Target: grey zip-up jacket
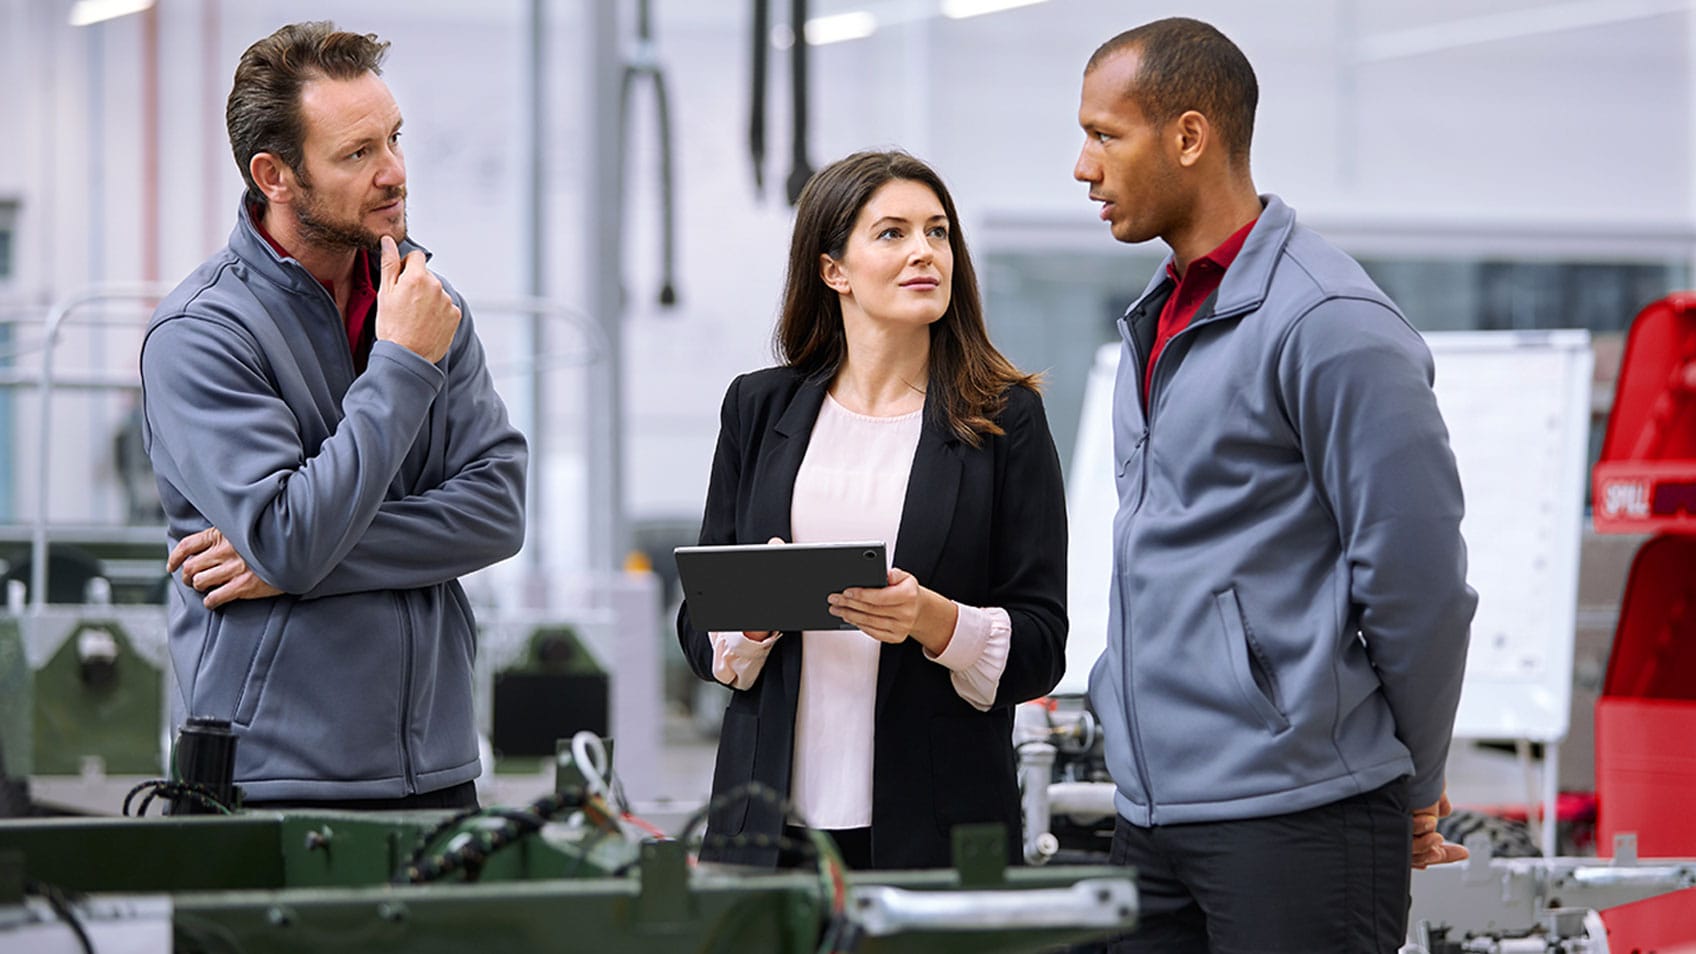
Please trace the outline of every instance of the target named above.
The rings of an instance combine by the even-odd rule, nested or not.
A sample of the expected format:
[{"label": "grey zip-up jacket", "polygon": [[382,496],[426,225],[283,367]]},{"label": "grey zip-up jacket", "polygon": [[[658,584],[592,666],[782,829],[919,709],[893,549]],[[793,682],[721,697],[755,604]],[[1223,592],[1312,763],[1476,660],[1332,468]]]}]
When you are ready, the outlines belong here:
[{"label": "grey zip-up jacket", "polygon": [[473,703],[474,619],[458,577],[516,553],[523,540],[527,449],[493,387],[470,313],[457,291],[447,289],[464,314],[449,352],[435,365],[393,342],[375,341],[365,372],[356,374],[342,318],[326,290],[295,260],[282,258],[262,239],[244,207],[228,246],[199,267],[158,306],[141,349],[145,445],[156,473],[173,545],[191,533],[216,526],[258,576],[287,594],[276,598],[235,601],[210,612],[177,575],[169,589],[169,645],[178,687],[172,713],[232,720],[238,739],[235,777],[250,799],[372,799],[431,791],[473,779],[479,771]]},{"label": "grey zip-up jacket", "polygon": [[1090,699],[1103,722],[1118,811],[1129,822],[1143,826],[1261,817],[1318,807],[1409,776],[1408,804],[1422,807],[1439,800],[1476,596],[1465,583],[1461,485],[1432,389],[1433,363],[1420,336],[1353,260],[1295,221],[1295,213],[1274,196],[1264,196],[1264,210],[1215,295],[1158,356],[1146,406],[1139,373],[1171,283],[1164,267],[1118,325],[1124,339],[1113,407],[1118,496],[1108,644],[1090,677]]}]

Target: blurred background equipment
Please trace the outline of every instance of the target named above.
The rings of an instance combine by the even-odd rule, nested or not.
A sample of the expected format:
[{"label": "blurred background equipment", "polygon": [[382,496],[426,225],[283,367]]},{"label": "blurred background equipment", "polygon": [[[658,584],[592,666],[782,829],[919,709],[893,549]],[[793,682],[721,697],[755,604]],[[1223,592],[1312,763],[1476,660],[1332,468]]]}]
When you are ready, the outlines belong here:
[{"label": "blurred background equipment", "polygon": [[1602,692],[1595,709],[1599,851],[1608,855],[1621,834],[1635,834],[1636,850],[1646,856],[1696,856],[1696,814],[1688,810],[1688,797],[1672,794],[1696,790],[1696,580],[1696,294],[1680,292],[1651,303],[1636,316],[1627,339],[1615,401],[1594,478],[1595,524],[1600,532],[1657,534],[1640,547],[1631,566]]},{"label": "blurred background equipment", "polygon": [[492,743],[496,758],[553,756],[556,740],[585,730],[602,736],[608,734],[608,673],[568,626],[538,628],[531,637],[528,651],[520,662],[494,674]]},{"label": "blurred background equipment", "polygon": [[696,813],[673,840],[627,809],[611,776],[602,739],[583,732],[563,746],[557,789],[521,807],[445,812],[340,813],[336,812],[239,813],[213,818],[62,819],[32,823],[0,821],[0,948],[63,949],[76,936],[85,948],[115,943],[130,951],[355,952],[362,954],[474,948],[496,954],[559,949],[665,954],[724,952],[914,954],[921,952],[1036,952],[1106,937],[1134,925],[1138,901],[1130,872],[1111,868],[1006,868],[1005,833],[997,826],[956,829],[953,868],[919,872],[847,872],[829,839],[817,834],[797,848],[813,867],[779,873],[692,865],[690,854],[706,812]]}]

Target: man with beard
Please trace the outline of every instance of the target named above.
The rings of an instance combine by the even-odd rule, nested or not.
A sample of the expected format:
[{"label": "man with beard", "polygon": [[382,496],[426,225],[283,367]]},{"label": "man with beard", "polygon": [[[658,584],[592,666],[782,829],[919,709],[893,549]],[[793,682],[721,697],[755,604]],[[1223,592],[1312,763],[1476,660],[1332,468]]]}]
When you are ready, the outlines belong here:
[{"label": "man with beard", "polygon": [[192,717],[229,721],[238,739],[234,773],[250,804],[354,808],[457,808],[474,806],[479,762],[473,703],[475,624],[458,577],[515,554],[523,542],[527,448],[492,385],[466,303],[426,267],[426,252],[407,238],[400,111],[379,73],[388,44],[323,22],[288,25],[250,47],[240,59],[226,111],[229,138],[247,187],[229,243],[175,289],[154,313],[141,353],[145,446],[158,480],[170,534],[169,642],[178,690],[172,697],[174,723]]}]

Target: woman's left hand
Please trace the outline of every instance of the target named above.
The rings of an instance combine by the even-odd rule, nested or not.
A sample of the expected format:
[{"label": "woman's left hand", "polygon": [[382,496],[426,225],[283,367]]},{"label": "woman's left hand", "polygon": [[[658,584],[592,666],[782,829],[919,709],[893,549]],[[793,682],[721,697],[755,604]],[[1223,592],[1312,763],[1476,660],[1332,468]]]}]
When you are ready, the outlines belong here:
[{"label": "woman's left hand", "polygon": [[888,570],[888,585],[882,588],[851,588],[830,596],[831,613],[882,642],[899,643],[910,637],[916,639],[934,655],[939,655],[951,639],[957,617],[957,607],[952,601],[920,585],[912,574],[898,568]]}]

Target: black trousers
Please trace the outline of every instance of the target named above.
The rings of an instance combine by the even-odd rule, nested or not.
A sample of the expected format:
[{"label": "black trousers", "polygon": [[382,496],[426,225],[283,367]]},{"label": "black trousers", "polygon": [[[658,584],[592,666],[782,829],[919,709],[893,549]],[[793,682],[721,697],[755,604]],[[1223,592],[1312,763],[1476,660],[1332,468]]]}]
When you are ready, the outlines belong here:
[{"label": "black trousers", "polygon": [[1110,860],[1136,869],[1140,906],[1137,930],[1110,943],[1106,950],[1114,954],[1393,954],[1405,943],[1410,889],[1411,818],[1403,779],[1379,789],[1306,811],[1254,819],[1145,828],[1117,819]]},{"label": "black trousers", "polygon": [[477,808],[479,804],[474,782],[468,781],[448,788],[391,799],[367,799],[320,801],[296,800],[245,802],[243,808],[258,810],[271,810],[283,808],[360,811],[393,810],[437,810],[448,809],[459,810]]}]

